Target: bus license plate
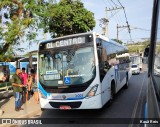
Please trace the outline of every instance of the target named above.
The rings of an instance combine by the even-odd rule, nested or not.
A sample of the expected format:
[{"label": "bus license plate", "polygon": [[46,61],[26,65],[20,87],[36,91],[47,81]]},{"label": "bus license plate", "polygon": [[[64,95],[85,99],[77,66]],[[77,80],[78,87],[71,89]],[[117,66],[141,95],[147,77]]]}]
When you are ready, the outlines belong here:
[{"label": "bus license plate", "polygon": [[60,109],[63,110],[70,110],[72,108],[69,106],[60,106]]}]

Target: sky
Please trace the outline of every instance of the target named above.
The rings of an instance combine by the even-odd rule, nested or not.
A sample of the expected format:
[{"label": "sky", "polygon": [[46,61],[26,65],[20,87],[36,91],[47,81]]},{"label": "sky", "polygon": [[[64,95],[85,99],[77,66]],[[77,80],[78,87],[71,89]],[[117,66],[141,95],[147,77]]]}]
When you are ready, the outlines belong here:
[{"label": "sky", "polygon": [[[153,0],[120,0],[121,4],[125,7],[126,16],[131,29],[131,37],[134,42],[141,40],[140,38],[149,38],[150,34],[151,24],[152,12]],[[82,0],[82,1],[87,9],[94,13],[96,22],[96,26],[94,30],[95,31],[101,33],[102,33],[102,29],[99,26],[99,19],[104,18],[107,16],[109,18],[108,29],[109,37],[110,39],[117,38],[117,28],[116,30],[117,24],[120,26],[127,26],[125,16],[123,9],[121,9],[113,11],[107,11],[107,15],[105,11],[105,10],[110,8],[111,9],[116,7],[116,5],[118,5],[117,7],[120,7],[120,5],[117,0]],[[123,29],[119,29],[119,39],[123,41],[130,41],[130,37],[127,28]],[[116,13],[113,17],[110,16],[113,14]],[[136,28],[142,28],[140,29],[134,29]]]},{"label": "sky", "polygon": [[[119,39],[126,43],[135,43],[139,41],[143,41],[150,37],[150,33],[151,25],[152,14],[153,0],[120,0],[121,3],[125,9],[127,19],[129,26],[130,24],[131,32],[131,39],[127,28],[119,28]],[[119,0],[80,0],[83,2],[86,9],[94,13],[95,21],[96,21],[96,25],[93,31],[101,34],[102,33],[102,29],[100,26],[100,19],[108,17],[109,21],[108,26],[108,34],[110,39],[114,39],[117,38],[117,23],[119,27],[120,26],[126,26],[126,20],[125,15],[123,9],[116,10],[112,11],[107,11],[107,14],[106,12],[106,8],[108,9],[112,9],[116,7],[121,7],[118,1]],[[20,54],[25,54],[25,53],[30,51],[37,50],[38,48],[38,44],[36,43],[37,44],[32,44],[32,45],[28,47],[26,46],[27,48],[24,53],[16,52]],[[50,34],[42,35],[44,34],[39,34],[38,38],[43,40],[47,40],[51,38],[49,35]],[[19,46],[21,47],[25,46],[23,45]]]}]

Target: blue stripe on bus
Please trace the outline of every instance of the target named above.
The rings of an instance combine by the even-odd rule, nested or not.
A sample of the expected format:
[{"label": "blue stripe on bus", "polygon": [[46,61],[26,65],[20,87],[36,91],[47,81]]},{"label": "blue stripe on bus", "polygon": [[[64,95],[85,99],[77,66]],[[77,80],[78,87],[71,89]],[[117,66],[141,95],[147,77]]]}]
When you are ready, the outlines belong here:
[{"label": "blue stripe on bus", "polygon": [[68,98],[65,100],[81,100],[85,98],[83,98]]},{"label": "blue stripe on bus", "polygon": [[44,96],[47,97],[47,94],[49,97],[50,94],[45,91],[41,85],[39,81],[38,83],[38,87]]},{"label": "blue stripe on bus", "polygon": [[147,120],[147,113],[148,115],[147,108],[147,103],[145,103],[144,108],[144,120]]},{"label": "blue stripe on bus", "polygon": [[[38,87],[42,93],[45,97],[50,96],[50,93],[47,93],[43,88],[40,83],[39,81],[38,83]],[[79,98],[77,97],[73,98],[68,98],[65,100],[80,100],[85,98],[83,97]]]}]

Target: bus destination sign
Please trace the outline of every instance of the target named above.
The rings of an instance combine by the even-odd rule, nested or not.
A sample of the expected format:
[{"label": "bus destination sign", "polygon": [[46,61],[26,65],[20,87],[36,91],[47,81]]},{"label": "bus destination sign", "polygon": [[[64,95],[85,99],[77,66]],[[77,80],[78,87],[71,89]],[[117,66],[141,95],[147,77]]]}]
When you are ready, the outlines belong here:
[{"label": "bus destination sign", "polygon": [[73,38],[61,40],[59,40],[55,42],[51,42],[46,44],[46,49],[54,48],[59,47],[68,46],[72,45],[85,43],[85,37],[76,37],[78,38]]}]

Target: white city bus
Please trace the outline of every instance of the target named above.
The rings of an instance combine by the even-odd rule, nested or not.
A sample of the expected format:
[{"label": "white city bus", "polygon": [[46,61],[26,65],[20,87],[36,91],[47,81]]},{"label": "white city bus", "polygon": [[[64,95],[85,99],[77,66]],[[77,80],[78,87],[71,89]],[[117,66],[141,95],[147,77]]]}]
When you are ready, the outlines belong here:
[{"label": "white city bus", "polygon": [[[93,32],[89,33],[85,33],[72,35],[56,38],[52,40],[46,41],[39,44],[38,59],[38,85],[40,100],[41,109],[61,109],[65,110],[70,109],[97,109],[102,108],[104,104],[113,99],[114,95],[124,86],[126,89],[128,86],[128,81],[131,76],[130,61],[126,59],[122,64],[116,58],[117,55],[122,55],[128,51],[126,47],[119,44]],[[122,67],[127,66],[126,69]]]}]

